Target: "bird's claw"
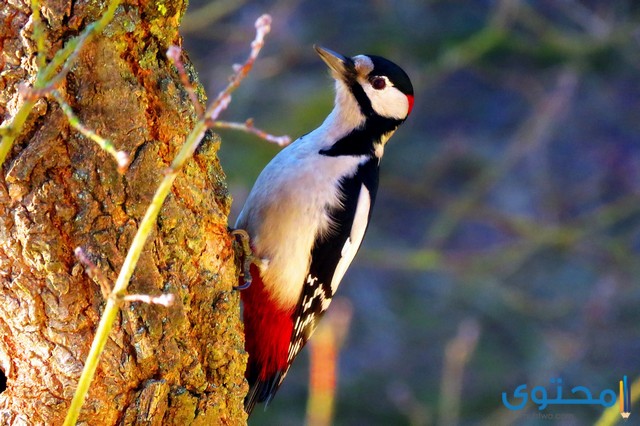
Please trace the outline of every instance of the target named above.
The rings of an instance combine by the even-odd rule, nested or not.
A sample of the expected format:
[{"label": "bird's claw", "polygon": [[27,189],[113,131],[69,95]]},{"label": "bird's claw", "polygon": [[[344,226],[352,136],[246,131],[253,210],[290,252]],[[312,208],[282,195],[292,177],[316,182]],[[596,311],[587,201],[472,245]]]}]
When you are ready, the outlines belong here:
[{"label": "bird's claw", "polygon": [[248,233],[243,229],[235,229],[230,232],[237,239],[239,238],[243,253],[243,264],[242,268],[243,284],[234,287],[235,290],[244,290],[250,287],[252,280],[250,269],[251,265],[256,261],[250,245],[250,238]]}]

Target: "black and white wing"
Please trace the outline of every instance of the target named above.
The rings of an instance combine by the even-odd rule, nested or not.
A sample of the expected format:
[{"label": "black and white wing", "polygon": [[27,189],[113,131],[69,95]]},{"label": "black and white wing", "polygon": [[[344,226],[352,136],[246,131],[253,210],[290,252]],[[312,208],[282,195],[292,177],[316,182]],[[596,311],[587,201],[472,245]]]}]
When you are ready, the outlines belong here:
[{"label": "black and white wing", "polygon": [[330,232],[318,237],[312,250],[310,266],[297,309],[293,316],[295,320],[288,355],[288,362],[291,363],[310,337],[320,319],[329,305],[346,271],[356,254],[366,232],[378,185],[378,158],[372,158],[359,166],[354,176],[342,180],[340,186],[342,205],[329,211],[333,224]]}]

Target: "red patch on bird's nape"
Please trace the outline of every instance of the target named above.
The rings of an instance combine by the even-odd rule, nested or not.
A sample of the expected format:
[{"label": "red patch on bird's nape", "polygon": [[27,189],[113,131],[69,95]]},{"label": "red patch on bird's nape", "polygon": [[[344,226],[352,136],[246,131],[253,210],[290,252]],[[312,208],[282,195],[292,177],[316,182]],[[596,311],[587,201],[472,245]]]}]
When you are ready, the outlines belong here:
[{"label": "red patch on bird's nape", "polygon": [[414,96],[412,95],[406,95],[408,102],[408,109],[407,116],[410,114],[413,108],[414,104]]},{"label": "red patch on bird's nape", "polygon": [[259,269],[256,265],[251,265],[252,282],[249,288],[241,292],[241,296],[244,306],[245,348],[249,355],[246,376],[251,387],[256,380],[266,381],[287,370],[288,353],[293,327],[292,315],[295,307],[287,308],[280,307],[271,299],[266,290],[260,274]]}]

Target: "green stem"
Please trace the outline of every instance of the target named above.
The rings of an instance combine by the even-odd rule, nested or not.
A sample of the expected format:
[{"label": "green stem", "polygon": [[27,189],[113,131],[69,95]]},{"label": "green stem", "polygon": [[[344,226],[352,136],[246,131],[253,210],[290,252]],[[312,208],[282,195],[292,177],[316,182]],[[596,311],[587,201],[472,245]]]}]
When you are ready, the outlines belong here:
[{"label": "green stem", "polygon": [[44,50],[45,44],[43,27],[42,25],[40,11],[40,0],[31,0],[32,19],[34,28],[33,31],[33,36],[36,40],[37,52],[37,60],[38,70],[44,69],[46,59]]},{"label": "green stem", "polygon": [[70,125],[87,138],[93,141],[103,150],[112,156],[112,157],[118,165],[118,169],[123,173],[129,162],[129,157],[125,152],[117,150],[111,141],[102,137],[92,130],[84,125],[75,114],[70,105],[66,102],[61,94],[55,89],[52,94],[66,116]]},{"label": "green stem", "polygon": [[[67,42],[65,46],[56,53],[50,63],[44,69],[40,68],[31,94],[32,98],[27,98],[16,113],[8,126],[2,128],[2,140],[0,144],[0,167],[4,164],[5,160],[31,111],[38,97],[42,96],[44,89],[52,86],[63,78],[85,43],[93,36],[101,32],[104,28],[113,18],[116,10],[122,0],[112,0],[102,17],[94,23],[87,26],[83,33]],[[45,45],[39,41],[44,37],[38,36],[37,41],[38,46]],[[63,71],[57,71],[63,65]],[[37,1],[34,8],[40,5]],[[45,56],[39,52],[39,57]]]},{"label": "green stem", "polygon": [[183,146],[173,161],[170,170],[165,176],[157,189],[133,240],[111,294],[107,302],[89,353],[63,426],[71,426],[75,425],[88,390],[96,371],[100,356],[104,348],[119,310],[121,297],[125,294],[136,265],[147,239],[153,228],[162,205],[169,193],[173,183],[181,168],[195,150],[206,131],[206,125],[204,119],[200,119],[188,136]]},{"label": "green stem", "polygon": [[4,133],[2,137],[2,142],[0,142],[0,166],[3,164],[5,159],[12,147],[14,141],[29,115],[32,109],[35,104],[35,100],[26,100],[21,106],[14,116],[10,125],[4,129]]}]

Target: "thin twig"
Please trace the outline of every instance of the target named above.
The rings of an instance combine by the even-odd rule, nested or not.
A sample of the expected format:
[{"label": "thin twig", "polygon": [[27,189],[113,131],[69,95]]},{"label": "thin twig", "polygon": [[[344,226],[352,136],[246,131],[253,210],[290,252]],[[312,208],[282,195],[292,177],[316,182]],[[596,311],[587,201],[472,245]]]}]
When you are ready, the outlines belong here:
[{"label": "thin twig", "polygon": [[266,14],[259,17],[255,24],[256,30],[256,37],[251,45],[252,49],[250,55],[243,65],[234,67],[234,73],[228,86],[221,92],[213,103],[206,110],[205,115],[212,120],[216,120],[222,110],[219,107],[223,100],[231,95],[231,93],[237,89],[241,82],[246,76],[252,68],[257,57],[264,44],[264,38],[269,32],[271,28],[271,17]]},{"label": "thin twig", "polygon": [[[77,247],[74,251],[75,255],[81,263],[85,266],[87,274],[93,279],[97,281],[101,289],[102,294],[105,299],[112,297],[111,285],[109,281],[99,268],[88,257],[81,247]],[[141,302],[149,304],[158,304],[166,307],[171,306],[175,300],[174,294],[162,294],[159,296],[153,296],[141,294],[134,294],[132,295],[125,295],[115,300],[121,302]]]},{"label": "thin twig", "polygon": [[123,296],[121,300],[125,302],[140,302],[150,304],[154,304],[161,305],[166,307],[170,307],[175,301],[175,296],[172,294],[162,294],[158,296],[153,296],[141,294],[132,294]]},{"label": "thin twig", "polygon": [[[24,101],[9,123],[1,129],[2,139],[0,143],[0,167],[3,164],[15,141],[35,104],[37,99],[52,90],[64,77],[74,62],[82,48],[89,39],[102,31],[107,24],[113,19],[116,10],[122,0],[112,0],[109,4],[107,9],[99,20],[92,24],[88,25],[82,33],[68,41],[62,49],[58,50],[49,64],[43,69],[39,69],[34,86],[28,95],[24,97]],[[61,66],[63,70],[57,72]]]},{"label": "thin twig", "polygon": [[270,31],[271,19],[269,15],[263,15],[256,22],[256,37],[252,43],[252,50],[245,64],[234,66],[234,72],[226,89],[221,92],[213,103],[204,112],[199,102],[194,86],[190,82],[181,58],[181,48],[174,45],[167,50],[167,56],[174,64],[199,118],[206,116],[205,123],[207,128],[222,128],[239,130],[253,134],[265,140],[280,146],[287,146],[291,141],[290,136],[275,136],[255,127],[252,119],[247,119],[244,123],[221,121],[216,120],[219,116],[228,106],[231,101],[231,94],[238,86],[251,69],[256,58],[264,44],[264,37]]},{"label": "thin twig", "polygon": [[67,117],[69,124],[81,133],[81,134],[95,142],[100,148],[112,156],[118,165],[118,170],[121,174],[125,173],[130,161],[130,159],[127,153],[123,151],[118,151],[110,140],[102,138],[102,137],[81,123],[79,119],[74,113],[70,105],[66,103],[62,95],[55,89],[51,94],[56,100]]},{"label": "thin twig", "polygon": [[[37,80],[33,88],[26,90],[23,96],[27,99],[36,99],[45,96],[55,90],[66,76],[74,63],[86,41],[93,33],[96,26],[92,24],[86,27],[91,30],[84,32],[77,37],[69,41],[63,50],[68,50],[68,55],[60,65],[62,66],[61,70],[51,77],[48,76],[50,71],[54,71],[57,67],[52,67],[56,60],[56,56]],[[62,56],[57,59],[61,61],[65,55],[59,55]]]},{"label": "thin twig", "polygon": [[105,299],[108,298],[111,291],[111,286],[109,281],[99,268],[92,262],[86,254],[81,247],[77,247],[74,251],[75,255],[78,259],[85,267],[87,274],[93,279],[97,281],[100,287],[102,294]]},{"label": "thin twig", "polygon": [[231,94],[225,93],[215,101],[215,108],[208,109],[208,116],[205,120],[205,124],[208,128],[212,127],[218,116],[227,108],[231,101]]},{"label": "thin twig", "polygon": [[462,400],[462,389],[464,370],[471,357],[475,351],[480,334],[480,327],[478,323],[475,319],[467,319],[462,321],[458,328],[457,335],[446,344],[442,379],[441,386],[441,397],[439,407],[440,424],[447,425],[454,425],[459,423],[460,412]]},{"label": "thin twig", "polygon": [[199,101],[194,88],[189,79],[183,63],[181,59],[181,50],[178,46],[172,45],[167,49],[167,56],[173,63],[177,70],[182,83],[195,109],[198,119],[202,118],[204,111]]},{"label": "thin twig", "polygon": [[44,50],[45,44],[43,27],[41,19],[40,10],[40,0],[31,0],[31,5],[33,28],[33,36],[36,42],[37,53],[37,57],[36,62],[39,70],[45,69],[45,63],[46,59]]},{"label": "thin twig", "polygon": [[177,172],[191,155],[192,156],[196,149],[205,132],[228,106],[231,100],[231,93],[236,90],[242,81],[247,75],[252,68],[257,57],[264,44],[264,38],[270,31],[271,19],[270,15],[265,14],[258,18],[255,24],[256,32],[256,36],[254,40],[251,44],[251,51],[249,56],[243,65],[234,67],[234,72],[227,87],[219,93],[214,101],[209,105],[205,111],[203,119],[198,122],[192,133],[199,131],[193,136],[199,143],[185,144],[182,149],[174,159],[171,165],[171,170]]},{"label": "thin twig", "polygon": [[[86,395],[94,375],[102,352],[119,311],[119,299],[125,299],[128,285],[136,265],[147,239],[155,225],[157,217],[162,206],[171,189],[173,183],[184,163],[190,158],[204,136],[207,126],[204,116],[194,126],[181,149],[172,162],[170,168],[159,185],[134,237],[111,294],[107,301],[81,375],[70,407],[63,426],[73,426],[76,422]],[[221,104],[224,99],[226,103],[230,98],[229,94],[235,89],[248,72],[263,44],[264,36],[269,32],[271,19],[269,15],[264,15],[256,21],[256,39],[252,44],[252,52],[246,64],[233,76],[229,84],[206,111],[222,111]]]},{"label": "thin twig", "polygon": [[248,119],[243,123],[222,121],[218,120],[211,123],[210,127],[215,128],[231,129],[243,131],[253,134],[269,142],[274,143],[282,147],[286,146],[291,143],[291,139],[288,135],[279,136],[275,136],[255,127],[252,119]]}]

